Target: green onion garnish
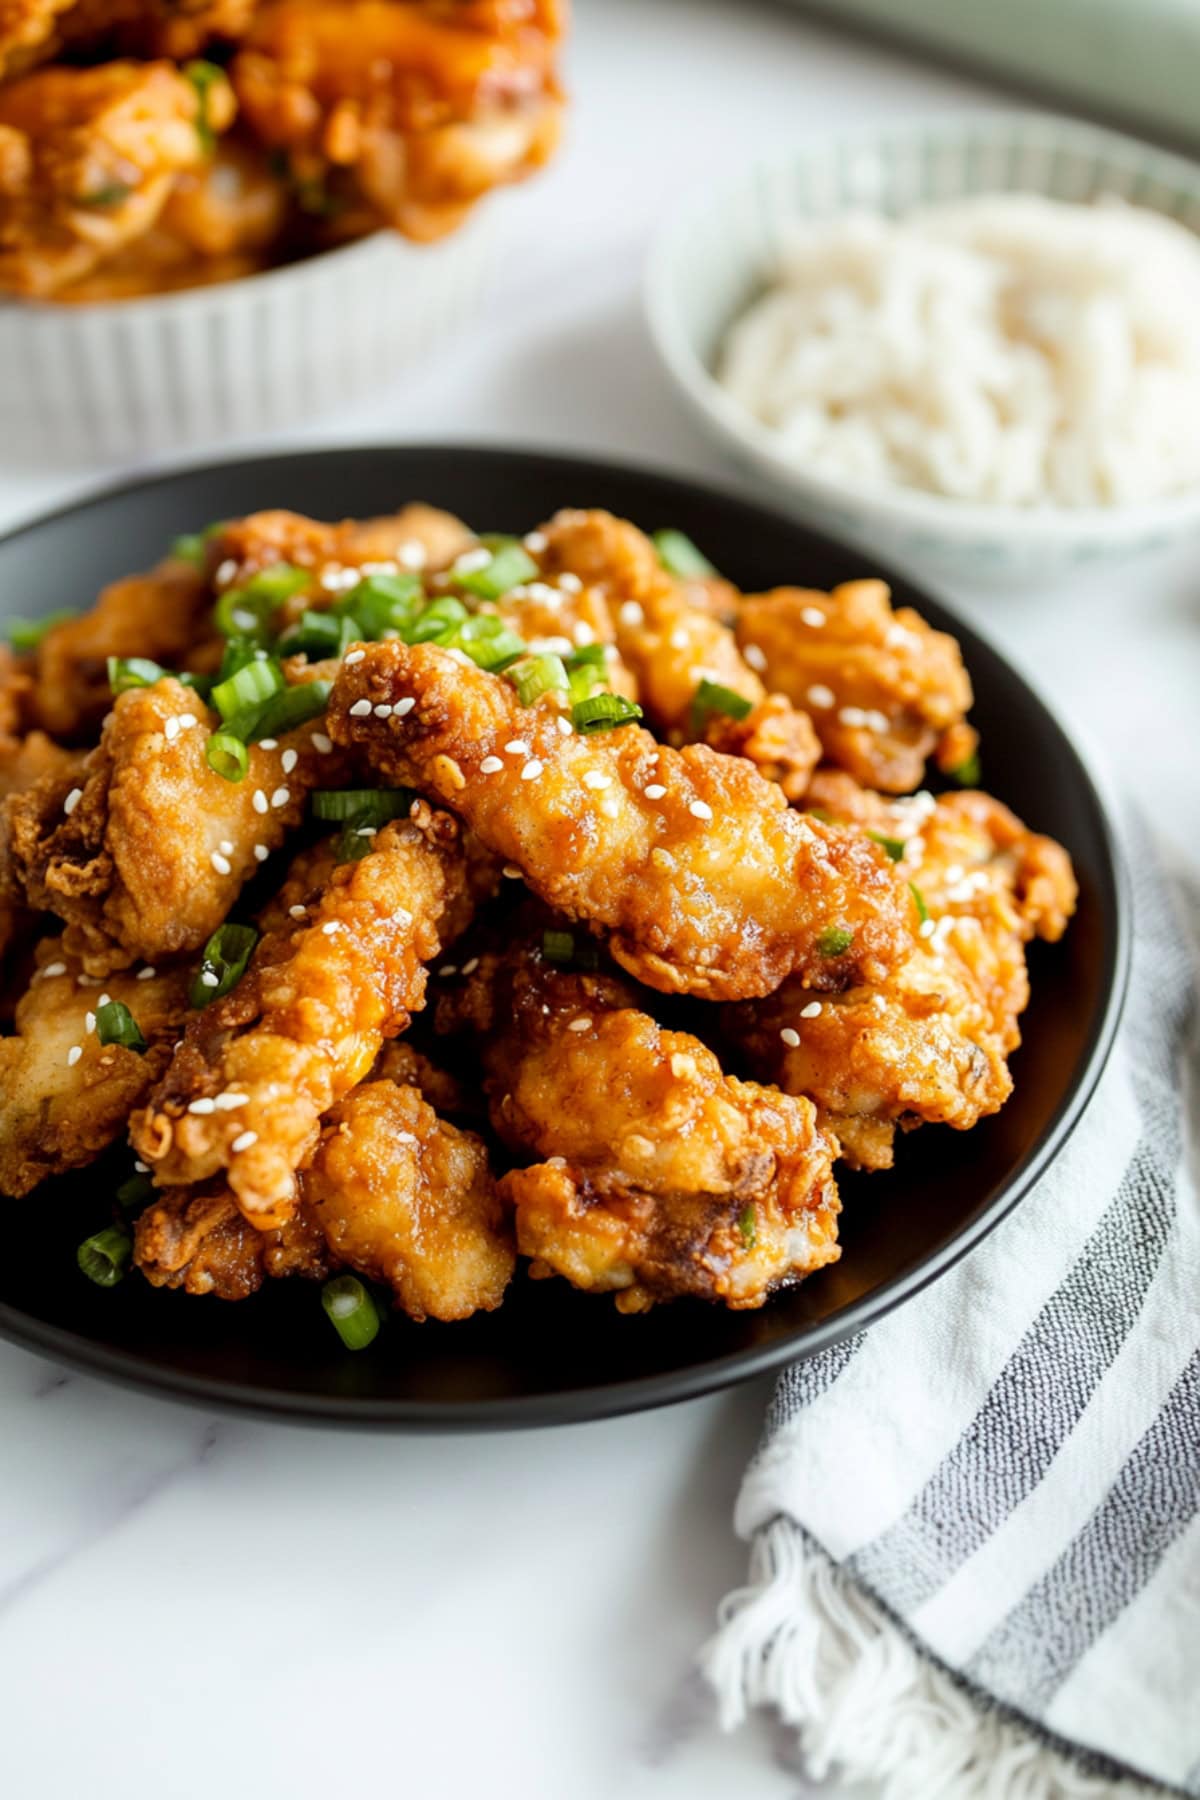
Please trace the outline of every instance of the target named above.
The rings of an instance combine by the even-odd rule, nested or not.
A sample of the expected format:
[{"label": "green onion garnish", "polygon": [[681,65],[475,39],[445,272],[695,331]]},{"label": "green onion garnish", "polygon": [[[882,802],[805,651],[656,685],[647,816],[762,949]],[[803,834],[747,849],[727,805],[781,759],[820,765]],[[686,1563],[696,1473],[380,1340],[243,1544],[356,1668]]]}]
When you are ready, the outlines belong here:
[{"label": "green onion garnish", "polygon": [[380,1328],[380,1315],[374,1300],[365,1285],[354,1275],[343,1275],[326,1282],[322,1290],[322,1305],[347,1350],[356,1351],[366,1348],[375,1338]]},{"label": "green onion garnish", "polygon": [[716,569],[685,534],[677,530],[665,529],[653,533],[653,540],[660,563],[669,573],[684,579],[698,579],[717,575]]},{"label": "green onion garnish", "polygon": [[526,653],[527,647],[523,639],[495,615],[481,614],[448,627],[434,639],[438,646],[462,650],[481,669],[498,672]]},{"label": "green onion garnish", "polygon": [[195,89],[197,96],[197,110],[195,122],[195,129],[203,151],[209,155],[215,147],[216,135],[209,118],[209,96],[212,86],[223,79],[222,70],[212,63],[197,58],[183,65],[182,73]]},{"label": "green onion garnish", "polygon": [[757,1225],[755,1204],[751,1202],[744,1207],[738,1216],[737,1225],[744,1247],[748,1249],[754,1248],[757,1240]]},{"label": "green onion garnish", "polygon": [[126,1213],[141,1211],[155,1196],[155,1188],[150,1176],[136,1172],[118,1187],[115,1196],[117,1205]]},{"label": "green onion garnish", "polygon": [[227,922],[212,935],[205,946],[200,966],[189,988],[189,1000],[193,1008],[201,1008],[229,993],[244,973],[258,938],[255,927]]},{"label": "green onion garnish", "polygon": [[360,810],[348,818],[339,836],[336,848],[336,860],[341,863],[361,860],[371,851],[378,828],[373,825],[371,817],[365,810]]},{"label": "green onion garnish", "polygon": [[[360,824],[364,823],[378,827],[393,819],[409,815],[416,795],[410,788],[389,789],[363,789],[317,790],[312,794],[312,810],[315,817],[328,822],[346,822],[354,819]],[[356,817],[360,814],[364,815],[361,820]]]},{"label": "green onion garnish", "polygon": [[513,588],[538,576],[538,566],[518,541],[514,540],[497,549],[485,567],[468,573],[453,575],[457,584],[477,597],[487,600],[497,600]]},{"label": "green onion garnish", "polygon": [[108,657],[107,662],[108,678],[113,694],[118,695],[131,689],[152,686],[162,679],[171,679],[207,698],[213,684],[213,678],[188,671],[170,671],[149,659]]},{"label": "green onion garnish", "polygon": [[115,181],[99,187],[78,197],[78,204],[94,207],[107,207],[119,204],[129,197],[135,190],[130,184]]},{"label": "green onion garnish", "polygon": [[578,701],[572,706],[572,721],[577,732],[587,735],[632,723],[643,717],[641,707],[622,696],[610,693],[599,693]]},{"label": "green onion garnish", "polygon": [[3,631],[9,645],[18,652],[27,652],[36,649],[48,633],[60,624],[79,616],[77,609],[60,609],[38,619],[14,618],[4,622]]},{"label": "green onion garnish", "polygon": [[853,930],[837,926],[825,927],[817,939],[817,947],[820,954],[825,957],[837,957],[845,953],[851,946],[854,936]]},{"label": "green onion garnish", "polygon": [[714,716],[726,716],[738,721],[747,717],[753,709],[753,701],[723,685],[704,678],[700,682],[692,699],[690,711],[690,725],[692,734],[698,736],[702,734],[709,720]]},{"label": "green onion garnish", "polygon": [[421,608],[424,598],[421,581],[416,575],[373,575],[365,578],[350,591],[344,603],[360,623],[362,638],[379,640],[388,631],[404,632],[412,624]]},{"label": "green onion garnish", "polygon": [[239,782],[245,778],[249,767],[249,755],[246,745],[241,738],[228,729],[223,729],[210,734],[206,744],[206,759],[209,767],[222,778],[230,782]]},{"label": "green onion garnish", "polygon": [[565,965],[571,962],[574,954],[575,942],[573,933],[561,930],[548,929],[543,932],[542,951],[547,960],[560,965]]},{"label": "green onion garnish", "polygon": [[560,656],[552,653],[543,653],[519,663],[508,671],[509,678],[515,683],[521,705],[530,706],[546,692],[569,693],[569,684],[567,672]]},{"label": "green onion garnish", "polygon": [[913,883],[909,881],[908,886],[916,905],[920,923],[924,924],[930,917],[927,905],[920,889]]},{"label": "green onion garnish", "polygon": [[896,862],[901,861],[905,853],[905,841],[873,831],[868,831],[866,835],[874,842],[882,847],[891,861]]},{"label": "green onion garnish", "polygon": [[572,671],[590,666],[603,669],[608,661],[607,646],[603,643],[597,642],[578,647],[564,657],[564,663],[568,670]]},{"label": "green onion garnish", "polygon": [[109,1000],[96,1009],[96,1033],[99,1044],[105,1046],[113,1044],[130,1049],[142,1055],[146,1050],[147,1044],[130,1011],[122,1002]]},{"label": "green onion garnish", "polygon": [[186,561],[197,567],[202,566],[206,552],[206,535],[202,533],[181,534],[171,541],[170,555],[179,560]]},{"label": "green onion garnish", "polygon": [[257,573],[245,585],[228,589],[219,597],[214,610],[214,625],[221,634],[230,637],[248,637],[261,644],[269,637],[269,621],[279,606],[312,582],[312,572],[281,562]]},{"label": "green onion garnish", "polygon": [[[325,712],[332,687],[331,681],[319,679],[285,688],[271,696],[261,707],[249,728],[242,733],[248,743],[267,737],[279,737]],[[238,721],[238,714],[229,722],[231,729]]]},{"label": "green onion garnish", "polygon": [[417,644],[434,641],[450,626],[459,624],[469,617],[465,604],[452,596],[443,596],[424,609],[404,634],[406,642]]},{"label": "green onion garnish", "polygon": [[977,787],[981,780],[981,762],[977,752],[972,752],[965,760],[948,772],[950,776],[963,787],[972,788]]},{"label": "green onion garnish", "polygon": [[253,706],[261,708],[262,704],[284,689],[286,684],[278,664],[266,659],[249,661],[228,679],[218,682],[211,692],[211,701],[224,721],[228,722],[244,708]]},{"label": "green onion garnish", "polygon": [[132,1249],[132,1237],[122,1226],[113,1225],[98,1232],[79,1245],[77,1252],[77,1263],[80,1270],[89,1280],[102,1287],[114,1287],[123,1277]]}]

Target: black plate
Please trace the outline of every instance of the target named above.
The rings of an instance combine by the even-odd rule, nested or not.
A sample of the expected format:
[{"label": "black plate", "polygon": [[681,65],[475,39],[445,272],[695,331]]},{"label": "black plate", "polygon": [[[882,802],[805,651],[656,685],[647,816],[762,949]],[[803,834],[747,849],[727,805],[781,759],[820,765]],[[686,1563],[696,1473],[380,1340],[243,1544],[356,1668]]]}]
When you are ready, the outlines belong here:
[{"label": "black plate", "polygon": [[[989,788],[1071,850],[1081,887],[1079,912],[1062,946],[1033,949],[1033,998],[1015,1065],[1016,1092],[1002,1113],[966,1135],[929,1127],[905,1140],[893,1174],[843,1179],[842,1261],[759,1311],[736,1313],[685,1302],[630,1318],[557,1282],[533,1283],[519,1274],[500,1312],[458,1325],[392,1323],[366,1354],[343,1354],[308,1283],[278,1283],[237,1306],[153,1290],[137,1279],[100,1291],[76,1273],[74,1247],[105,1215],[104,1170],[87,1171],[7,1211],[0,1275],[0,1334],[69,1365],[208,1405],[331,1423],[384,1426],[500,1427],[585,1419],[683,1399],[807,1356],[880,1317],[950,1267],[1007,1213],[1061,1149],[1098,1079],[1115,1032],[1127,971],[1127,903],[1112,834],[1091,779],[1053,716],[993,649],[941,606],[896,578],[895,595],[959,638],[974,682]],[[876,570],[856,554],[782,517],[687,480],[568,456],[444,446],[318,451],[197,468],[100,495],[0,540],[0,591],[6,608],[24,615],[90,599],[103,582],[153,562],[173,536],[218,518],[279,505],[325,518],[382,513],[417,497],[459,512],[478,529],[528,529],[562,505],[604,506],[651,529],[668,523],[691,534],[738,585],[755,590],[790,581],[821,587]]]}]

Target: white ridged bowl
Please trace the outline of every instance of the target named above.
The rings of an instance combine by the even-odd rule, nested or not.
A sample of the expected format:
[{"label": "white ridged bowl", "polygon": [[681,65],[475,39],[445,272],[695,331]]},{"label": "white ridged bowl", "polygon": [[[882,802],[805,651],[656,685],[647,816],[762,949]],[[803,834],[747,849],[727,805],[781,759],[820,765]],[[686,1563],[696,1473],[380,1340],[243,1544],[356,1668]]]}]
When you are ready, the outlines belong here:
[{"label": "white ridged bowl", "polygon": [[414,245],[386,231],[284,267],[231,282],[120,302],[76,306],[0,301],[0,433],[7,451],[58,464],[134,458],[154,451],[207,445],[301,423],[367,392],[404,366],[422,358],[473,315],[482,297],[492,234],[483,208],[463,229],[436,244]]},{"label": "white ridged bowl", "polygon": [[918,205],[1016,189],[1074,202],[1111,194],[1167,214],[1200,233],[1200,168],[1126,137],[1054,117],[1020,114],[974,114],[884,126],[815,143],[782,161],[761,164],[686,201],[653,249],[647,273],[646,300],[651,333],[665,369],[696,421],[726,451],[790,502],[797,513],[877,554],[921,571],[998,587],[1061,582],[1096,565],[1160,549],[1200,533],[1200,494],[1109,508],[1026,508],[964,502],[900,486],[857,484],[790,463],[773,434],[721,388],[711,370],[725,330],[771,278],[790,224],[864,208],[898,215]]}]

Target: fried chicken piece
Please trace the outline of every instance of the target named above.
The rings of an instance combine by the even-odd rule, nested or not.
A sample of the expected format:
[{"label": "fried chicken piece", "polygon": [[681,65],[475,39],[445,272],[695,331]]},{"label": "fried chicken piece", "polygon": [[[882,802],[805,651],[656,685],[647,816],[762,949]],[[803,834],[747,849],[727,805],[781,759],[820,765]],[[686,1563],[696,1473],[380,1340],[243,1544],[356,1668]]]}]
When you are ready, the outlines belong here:
[{"label": "fried chicken piece", "polygon": [[349,206],[352,232],[368,228],[372,217],[418,240],[434,239],[455,228],[478,199],[497,185],[523,179],[548,159],[557,144],[561,105],[552,65],[564,22],[559,0],[473,0],[451,7],[429,0],[270,0],[260,11],[231,71],[240,104],[261,142],[288,156],[300,194],[316,197],[322,210]]},{"label": "fried chicken piece", "polygon": [[[71,778],[83,763],[83,754],[63,749],[41,731],[32,731],[23,737],[11,736],[0,727],[0,958],[7,953],[24,925],[32,919],[12,859],[8,810],[4,803],[10,795],[25,793],[41,781]],[[5,717],[0,702],[0,722]]]},{"label": "fried chicken piece", "polygon": [[281,607],[273,622],[277,630],[307,607],[318,608],[343,595],[353,583],[345,580],[346,572],[435,571],[447,567],[459,554],[478,543],[473,533],[455,515],[415,502],[390,515],[330,523],[282,509],[266,510],[226,523],[209,534],[205,567],[220,589],[242,586],[264,570],[282,562],[313,573],[312,587]]},{"label": "fried chicken piece", "polygon": [[210,622],[211,600],[202,576],[189,562],[171,556],[146,573],[119,580],[106,587],[90,611],[52,627],[41,640],[33,660],[31,709],[36,721],[57,738],[73,741],[94,733],[113,702],[107,671],[108,657],[144,657],[171,668],[187,663],[194,648],[212,637]]},{"label": "fried chicken piece", "polygon": [[868,1169],[892,1166],[894,1130],[936,1121],[964,1131],[1000,1107],[1012,1090],[1007,1058],[1020,1042],[1018,1019],[1030,996],[1024,946],[1035,933],[1054,942],[1074,908],[1075,886],[1068,856],[1054,841],[1028,831],[1007,807],[981,793],[889,800],[858,788],[849,776],[833,772],[817,776],[810,799],[886,840],[899,872],[917,885],[929,918],[911,955],[881,984],[862,983],[818,1000],[798,982],[788,980],[773,996],[725,1011],[723,1025],[757,1075],[813,1099],[841,1141],[848,1160]]},{"label": "fried chicken piece", "polygon": [[103,976],[140,958],[150,962],[199,950],[225,918],[242,887],[303,817],[314,785],[336,785],[338,757],[317,747],[327,743],[315,718],[277,741],[275,747],[249,746],[249,772],[241,782],[227,781],[207,765],[207,736],[220,722],[192,690],[168,678],[118,696],[100,741],[79,775],[53,776],[8,804],[13,865],[31,904],[66,920],[65,943],[90,974]]},{"label": "fried chicken piece", "polygon": [[[123,1131],[130,1110],[141,1102],[166,1068],[187,1006],[187,971],[176,969],[156,973],[115,975],[103,984],[89,983],[61,940],[45,940],[37,947],[35,976],[15,1012],[15,1036],[0,1038],[0,1193],[22,1196],[50,1176],[89,1163]],[[94,1029],[94,1013],[107,998],[127,1006],[148,1045],[145,1055],[116,1044],[101,1046]]]},{"label": "fried chicken piece", "polygon": [[491,851],[521,869],[532,889],[553,908],[608,934],[615,959],[653,988],[730,1000],[768,992],[795,970],[820,987],[882,977],[911,943],[915,920],[910,896],[861,835],[808,820],[789,810],[781,790],[744,761],[696,745],[677,752],[633,726],[584,737],[559,731],[560,716],[548,701],[522,708],[512,685],[439,648],[390,642],[369,646],[360,661],[341,670],[328,713],[330,736],[359,751],[384,780],[415,785],[458,812]]},{"label": "fried chicken piece", "polygon": [[964,720],[973,696],[955,639],[934,630],[911,608],[892,609],[887,585],[874,579],[845,583],[828,593],[788,587],[742,598],[737,612],[736,635],[744,654],[769,684],[810,713],[826,756],[870,788],[899,793],[918,787],[930,754],[946,772],[968,762],[976,746],[976,735]]},{"label": "fried chicken piece", "polygon": [[534,1259],[534,1274],[560,1274],[581,1289],[616,1292],[622,1311],[642,1310],[655,1300],[691,1295],[746,1309],[836,1258],[837,1195],[831,1171],[837,1143],[818,1128],[811,1104],[724,1075],[713,1053],[692,1035],[663,1029],[638,1006],[638,991],[624,978],[555,968],[527,938],[500,955],[485,955],[463,991],[438,1007],[439,1028],[480,1031],[493,1126],[511,1148],[542,1160],[502,1177],[499,1192],[515,1206],[519,1250]]},{"label": "fried chicken piece", "polygon": [[399,1035],[424,1002],[427,963],[467,924],[475,903],[460,831],[453,820],[418,803],[411,819],[383,827],[365,858],[338,865],[317,890],[310,883],[311,871],[325,866],[305,852],[289,880],[303,914],[264,935],[243,978],[231,992],[194,1015],[166,1075],[132,1123],[132,1140],[160,1185],[197,1184],[224,1171],[241,1210],[261,1228],[279,1228],[292,1214],[297,1199],[295,1172],[316,1144],[320,1120],[370,1069],[386,1037]]},{"label": "fried chicken piece", "polygon": [[202,121],[199,89],[169,63],[112,62],[96,68],[53,67],[34,72],[0,90],[0,290],[44,299],[85,274],[144,234],[156,222],[180,173],[199,168],[208,153],[208,132],[224,130],[234,115],[233,93],[222,76],[207,87]]},{"label": "fried chicken piece", "polygon": [[443,1121],[414,1087],[375,1079],[357,1086],[328,1116],[314,1157],[300,1178],[306,1212],[325,1237],[334,1262],[390,1286],[400,1307],[413,1319],[456,1320],[499,1307],[516,1263],[510,1230],[491,1175],[486,1148],[480,1138]]},{"label": "fried chicken piece", "polygon": [[0,77],[9,77],[50,53],[59,16],[71,5],[72,0],[0,0]]},{"label": "fried chicken piece", "polygon": [[408,1038],[398,1038],[385,1043],[371,1072],[371,1080],[384,1080],[416,1089],[422,1099],[443,1116],[462,1118],[480,1116],[483,1110],[481,1096],[452,1073],[432,1061],[415,1047]]},{"label": "fried chicken piece", "polygon": [[212,1294],[224,1300],[241,1300],[257,1292],[265,1279],[295,1276],[323,1280],[333,1269],[324,1237],[309,1213],[302,1209],[276,1230],[260,1230],[246,1220],[226,1186],[218,1181],[198,1190],[186,1187],[167,1190],[147,1207],[134,1224],[134,1263],[154,1287],[180,1288],[193,1295]]},{"label": "fried chicken piece", "polygon": [[[732,631],[710,609],[694,605],[696,584],[675,579],[662,567],[652,541],[630,523],[603,511],[560,511],[542,530],[547,545],[542,560],[547,573],[566,570],[590,584],[583,592],[600,590],[609,600],[615,622],[615,640],[622,664],[633,673],[638,698],[656,730],[675,746],[698,739],[727,754],[746,756],[793,801],[804,792],[821,752],[810,718],[781,695],[771,696],[742,656]],[[742,720],[720,712],[697,717],[694,709],[699,686],[704,680],[724,687],[749,702],[751,709]]]}]

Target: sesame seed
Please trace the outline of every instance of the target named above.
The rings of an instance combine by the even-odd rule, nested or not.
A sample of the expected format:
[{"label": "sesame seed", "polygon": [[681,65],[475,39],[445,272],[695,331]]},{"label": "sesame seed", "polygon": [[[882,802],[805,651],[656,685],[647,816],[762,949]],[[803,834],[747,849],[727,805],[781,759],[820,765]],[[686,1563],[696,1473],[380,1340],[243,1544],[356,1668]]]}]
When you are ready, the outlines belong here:
[{"label": "sesame seed", "polygon": [[249,631],[254,629],[258,622],[255,614],[247,609],[234,609],[230,615],[233,623],[242,631]]},{"label": "sesame seed", "polygon": [[220,978],[212,969],[206,969],[201,972],[200,979],[201,985],[211,988],[215,988],[219,986]]},{"label": "sesame seed", "polygon": [[351,717],[364,717],[369,716],[372,710],[372,703],[364,698],[355,702],[348,710]]},{"label": "sesame seed", "polygon": [[287,805],[290,799],[290,790],[285,786],[279,786],[271,796],[271,805],[273,809],[278,809]]},{"label": "sesame seed", "polygon": [[211,865],[216,872],[223,876],[231,875],[231,865],[227,857],[218,852],[212,852],[210,859]]},{"label": "sesame seed", "polygon": [[597,770],[588,770],[583,777],[583,784],[590,789],[599,791],[605,789],[611,785],[612,777]]},{"label": "sesame seed", "polygon": [[630,600],[623,603],[619,609],[618,617],[621,624],[630,627],[640,626],[644,621],[644,610],[638,601]]},{"label": "sesame seed", "polygon": [[820,1001],[812,1001],[802,1008],[799,1016],[803,1019],[808,1019],[815,1018],[821,1015],[823,1009]]},{"label": "sesame seed", "polygon": [[756,644],[748,644],[742,648],[743,659],[753,669],[759,672],[765,671],[767,664],[767,658],[764,651]]},{"label": "sesame seed", "polygon": [[617,819],[620,814],[620,807],[615,798],[609,797],[601,801],[599,809],[602,815],[613,820]]},{"label": "sesame seed", "polygon": [[415,1135],[406,1131],[398,1131],[393,1134],[392,1142],[408,1146],[416,1146],[419,1141]]},{"label": "sesame seed", "polygon": [[41,972],[44,978],[50,978],[66,974],[66,963],[61,961],[55,961],[45,965]]},{"label": "sesame seed", "polygon": [[550,653],[562,655],[570,655],[573,647],[570,639],[561,635],[552,635],[529,640],[528,649],[532,654],[543,654]]},{"label": "sesame seed", "polygon": [[156,974],[156,968],[152,965],[148,965],[139,971],[136,977],[137,981],[147,981],[153,979]]},{"label": "sesame seed", "polygon": [[559,733],[565,736],[572,735],[574,729],[571,720],[564,715],[558,715],[556,722]]},{"label": "sesame seed", "polygon": [[689,635],[686,629],[679,627],[671,632],[668,640],[670,647],[677,649],[687,649],[689,642]]},{"label": "sesame seed", "polygon": [[441,966],[437,972],[439,977],[446,978],[454,976],[458,971],[457,965],[448,963]]},{"label": "sesame seed", "polygon": [[567,1028],[570,1032],[580,1033],[588,1030],[593,1024],[591,1015],[581,1015],[570,1022]]},{"label": "sesame seed", "polygon": [[296,767],[298,760],[298,754],[295,749],[290,747],[283,752],[281,759],[282,772],[286,775],[291,773]]},{"label": "sesame seed", "polygon": [[558,586],[562,591],[570,593],[579,593],[582,589],[583,583],[579,576],[569,571],[565,571],[558,576]]},{"label": "sesame seed", "polygon": [[266,795],[263,790],[259,789],[254,792],[252,799],[252,803],[254,810],[260,814],[265,814],[269,809],[269,803]]},{"label": "sesame seed", "polygon": [[345,655],[343,660],[345,666],[353,666],[365,659],[366,652],[362,650],[354,650]]},{"label": "sesame seed", "polygon": [[67,817],[72,814],[82,797],[82,789],[76,786],[67,795],[63,804],[63,812]]},{"label": "sesame seed", "polygon": [[94,1012],[90,1011],[85,1013],[85,1033],[90,1034],[95,1031],[96,1017]]},{"label": "sesame seed", "polygon": [[253,847],[253,853],[256,860],[261,863],[266,861],[270,854],[269,848],[265,845],[257,842]]},{"label": "sesame seed", "polygon": [[228,1111],[235,1110],[247,1104],[249,1099],[248,1094],[232,1091],[226,1091],[216,1096],[214,1102],[216,1109],[220,1111]]},{"label": "sesame seed", "polygon": [[232,1152],[239,1153],[250,1149],[258,1140],[258,1134],[252,1130],[246,1130],[235,1137],[230,1146]]},{"label": "sesame seed", "polygon": [[523,767],[521,773],[521,780],[530,781],[537,779],[543,771],[544,765],[539,759],[531,758]]},{"label": "sesame seed", "polygon": [[144,1162],[140,1160],[135,1160],[134,1165],[135,1172],[144,1174],[149,1172],[148,1165]]},{"label": "sesame seed", "polygon": [[340,927],[338,921],[327,921],[321,925],[321,930],[324,935],[329,936],[336,934]]},{"label": "sesame seed", "polygon": [[377,703],[373,709],[374,716],[381,719],[391,718],[393,710],[392,705],[388,703]]},{"label": "sesame seed", "polygon": [[403,567],[412,570],[416,570],[424,567],[427,557],[425,546],[417,540],[408,540],[399,546],[397,552],[397,559]]},{"label": "sesame seed", "polygon": [[713,817],[712,808],[705,801],[697,799],[689,804],[688,811],[694,817],[703,821],[710,821]]},{"label": "sesame seed", "polygon": [[801,609],[800,615],[802,622],[811,627],[815,628],[823,626],[826,622],[826,614],[820,609],[814,606],[806,606]]},{"label": "sesame seed", "polygon": [[545,534],[540,531],[533,531],[525,535],[523,542],[526,549],[535,554],[543,552],[548,546],[548,539]]},{"label": "sesame seed", "polygon": [[413,913],[402,907],[396,907],[393,914],[394,922],[404,927],[410,926],[413,922]]},{"label": "sesame seed", "polygon": [[458,556],[452,566],[454,574],[470,574],[480,571],[488,566],[492,560],[492,553],[482,545],[464,552]]},{"label": "sesame seed", "polygon": [[234,844],[228,838],[220,841],[218,847],[221,852],[230,857],[234,851]]},{"label": "sesame seed", "polygon": [[528,756],[530,752],[530,747],[523,739],[515,738],[506,743],[504,747],[507,754]]},{"label": "sesame seed", "polygon": [[259,742],[260,748],[266,751],[274,751],[278,746],[278,740],[272,737],[263,737]]},{"label": "sesame seed", "polygon": [[480,959],[477,957],[473,957],[462,965],[462,972],[464,976],[468,976],[475,972],[478,968]]},{"label": "sesame seed", "polygon": [[369,839],[377,836],[377,828],[373,826],[359,827],[355,833],[356,836]]},{"label": "sesame seed", "polygon": [[799,1047],[800,1039],[798,1032],[789,1026],[781,1029],[779,1035],[782,1042],[789,1048]]},{"label": "sesame seed", "polygon": [[215,1111],[215,1099],[208,1097],[201,1097],[189,1103],[187,1110],[190,1114],[199,1115],[209,1115]]},{"label": "sesame seed", "polygon": [[407,716],[413,709],[416,703],[415,696],[406,696],[396,703],[393,708],[393,716],[399,718]]},{"label": "sesame seed", "polygon": [[839,709],[838,716],[839,722],[851,728],[860,728],[866,725],[867,715],[862,708],[847,705]]},{"label": "sesame seed", "polygon": [[238,566],[236,560],[231,557],[223,560],[216,569],[214,579],[218,585],[223,585],[230,581],[236,575]]},{"label": "sesame seed", "polygon": [[294,904],[289,907],[289,916],[295,919],[307,917],[307,908],[301,904]]},{"label": "sesame seed", "polygon": [[836,697],[831,689],[822,684],[814,684],[808,688],[806,698],[810,705],[816,708],[824,710],[834,707]]},{"label": "sesame seed", "polygon": [[644,793],[645,797],[651,800],[658,800],[664,797],[667,791],[664,785],[657,783],[653,783],[644,788]]},{"label": "sesame seed", "polygon": [[572,629],[572,636],[575,644],[580,647],[586,646],[595,641],[595,634],[591,626],[586,621],[580,620],[575,623]]},{"label": "sesame seed", "polygon": [[921,938],[926,939],[932,937],[936,928],[935,921],[931,919],[926,919],[919,925],[919,934]]},{"label": "sesame seed", "polygon": [[503,876],[510,879],[523,879],[523,871],[515,865],[511,864],[506,864],[503,868]]},{"label": "sesame seed", "polygon": [[527,584],[522,590],[523,596],[535,600],[553,609],[560,607],[563,600],[563,594],[557,589],[544,582],[536,581]]},{"label": "sesame seed", "polygon": [[82,1046],[76,1045],[70,1048],[67,1054],[66,1062],[68,1067],[73,1067],[80,1059],[82,1055]]},{"label": "sesame seed", "polygon": [[107,992],[102,992],[99,997],[97,1003],[97,1009],[111,1003],[111,995]]},{"label": "sesame seed", "polygon": [[480,772],[486,774],[494,773],[503,769],[504,765],[502,759],[493,754],[483,759],[480,765]]},{"label": "sesame seed", "polygon": [[313,732],[310,736],[310,741],[319,754],[324,755],[329,754],[332,750],[332,741],[322,732]]},{"label": "sesame seed", "polygon": [[179,716],[179,725],[181,730],[194,728],[198,722],[196,715],[190,712],[185,712]]}]

